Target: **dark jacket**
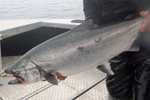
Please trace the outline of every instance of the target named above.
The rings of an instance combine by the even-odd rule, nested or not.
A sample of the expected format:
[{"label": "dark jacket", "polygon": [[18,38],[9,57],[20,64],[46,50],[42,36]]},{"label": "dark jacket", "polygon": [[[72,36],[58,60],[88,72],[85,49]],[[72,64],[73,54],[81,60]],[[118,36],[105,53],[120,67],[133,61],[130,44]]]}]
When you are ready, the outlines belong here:
[{"label": "dark jacket", "polygon": [[[111,76],[107,75],[106,81],[106,85],[109,93],[112,97],[118,100],[132,100],[134,97],[134,100],[149,100],[150,96],[150,87],[149,89],[150,83],[150,58],[150,52],[149,55],[147,50],[143,48],[138,52],[134,53],[128,53],[126,52],[119,55],[110,60],[112,70],[114,71],[115,75]],[[139,16],[139,12],[144,10],[144,11],[148,9],[150,5],[150,0],[84,0],[84,8],[85,20],[92,19],[93,19],[94,23],[100,26],[106,24],[118,21],[123,21],[128,15],[132,13],[135,17]]]},{"label": "dark jacket", "polygon": [[140,11],[145,10],[147,10],[149,8],[150,2],[149,0],[83,0],[84,8],[85,20],[87,20],[91,18],[93,19],[95,24],[100,25],[101,25],[117,21],[124,20],[124,19],[128,14],[133,13],[136,15],[134,16],[138,16]]}]

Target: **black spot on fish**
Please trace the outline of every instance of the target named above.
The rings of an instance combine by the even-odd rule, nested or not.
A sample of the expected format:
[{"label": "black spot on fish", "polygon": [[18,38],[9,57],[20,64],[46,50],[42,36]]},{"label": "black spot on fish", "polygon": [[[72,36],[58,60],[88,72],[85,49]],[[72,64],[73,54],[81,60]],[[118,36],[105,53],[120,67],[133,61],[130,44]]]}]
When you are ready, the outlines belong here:
[{"label": "black spot on fish", "polygon": [[84,47],[79,47],[76,49],[80,52],[82,52],[84,49]]}]

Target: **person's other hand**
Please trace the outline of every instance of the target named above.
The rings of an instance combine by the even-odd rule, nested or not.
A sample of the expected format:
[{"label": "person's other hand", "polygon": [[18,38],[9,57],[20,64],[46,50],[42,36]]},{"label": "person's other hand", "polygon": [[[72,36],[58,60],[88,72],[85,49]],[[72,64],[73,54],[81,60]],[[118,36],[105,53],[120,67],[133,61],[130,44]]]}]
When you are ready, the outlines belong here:
[{"label": "person's other hand", "polygon": [[141,16],[145,17],[145,19],[143,25],[140,30],[140,32],[150,31],[150,12],[148,11],[141,11],[140,14]]},{"label": "person's other hand", "polygon": [[52,74],[56,75],[59,80],[64,80],[68,77],[63,76],[58,72],[53,71]]}]

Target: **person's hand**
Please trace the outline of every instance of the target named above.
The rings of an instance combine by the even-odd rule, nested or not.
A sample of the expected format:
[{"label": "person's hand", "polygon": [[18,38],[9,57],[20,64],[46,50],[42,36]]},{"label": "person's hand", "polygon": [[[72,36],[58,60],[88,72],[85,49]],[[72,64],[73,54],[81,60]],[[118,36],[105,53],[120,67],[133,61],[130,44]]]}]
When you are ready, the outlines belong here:
[{"label": "person's hand", "polygon": [[67,77],[61,75],[60,73],[53,71],[52,74],[56,75],[59,80],[65,80]]},{"label": "person's hand", "polygon": [[140,14],[141,16],[145,17],[145,19],[143,25],[140,30],[140,32],[150,31],[150,12],[148,11],[141,11]]}]

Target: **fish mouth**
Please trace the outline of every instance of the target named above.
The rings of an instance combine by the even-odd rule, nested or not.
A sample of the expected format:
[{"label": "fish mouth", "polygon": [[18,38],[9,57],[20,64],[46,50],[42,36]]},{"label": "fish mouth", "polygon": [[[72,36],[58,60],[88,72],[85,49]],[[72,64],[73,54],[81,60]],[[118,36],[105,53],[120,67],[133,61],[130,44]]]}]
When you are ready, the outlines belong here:
[{"label": "fish mouth", "polygon": [[11,85],[20,84],[25,84],[27,82],[25,81],[16,73],[14,73],[16,72],[12,70],[11,72],[13,76],[17,78],[18,79],[12,80],[7,84]]}]

